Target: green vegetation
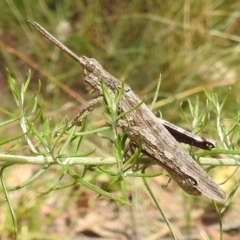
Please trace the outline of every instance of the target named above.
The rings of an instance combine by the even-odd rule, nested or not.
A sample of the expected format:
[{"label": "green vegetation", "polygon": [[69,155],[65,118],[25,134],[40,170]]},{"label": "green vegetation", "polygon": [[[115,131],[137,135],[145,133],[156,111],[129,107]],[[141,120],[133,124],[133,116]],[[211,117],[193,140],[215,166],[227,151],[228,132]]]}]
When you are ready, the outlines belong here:
[{"label": "green vegetation", "polygon": [[[128,236],[132,239],[137,236],[148,239],[167,239],[172,237],[185,239],[202,238],[194,220],[203,219],[203,215],[196,217],[198,210],[204,211],[210,202],[205,197],[197,198],[188,196],[172,183],[168,184],[168,178],[159,166],[136,165],[140,153],[141,145],[125,164],[122,161],[127,141],[126,133],[118,133],[116,126],[118,101],[112,102],[108,99],[108,112],[104,104],[84,119],[81,128],[74,128],[66,134],[65,130],[69,122],[91,96],[86,91],[83,83],[81,67],[65,54],[61,52],[28,26],[27,19],[38,22],[77,54],[95,58],[113,75],[129,84],[135,93],[149,104],[155,99],[153,111],[177,125],[218,141],[218,147],[211,151],[204,151],[182,145],[192,156],[203,164],[209,164],[209,173],[224,189],[229,197],[223,205],[213,203],[220,227],[216,235],[206,235],[210,238],[222,239],[229,234],[224,227],[224,215],[227,209],[237,209],[238,167],[239,115],[238,111],[239,86],[238,82],[239,74],[239,3],[224,1],[179,2],[175,1],[47,1],[43,0],[31,1],[2,0],[0,4],[1,11],[0,32],[0,88],[1,100],[0,111],[0,161],[9,155],[1,170],[2,192],[0,211],[0,234],[3,239],[13,239],[18,229],[18,239],[72,239],[77,236],[86,236],[90,239],[93,233],[106,238],[106,233],[94,228],[95,221],[107,222],[108,218],[96,215],[85,229],[79,220],[87,221],[86,216],[102,208],[99,202],[106,201],[108,211],[112,213],[117,209],[110,209],[110,205],[114,204],[121,215],[123,208],[130,209],[124,220],[127,229],[132,229]],[[156,88],[161,73],[161,87],[155,100]],[[174,205],[180,205],[181,217],[177,216]],[[235,167],[220,167],[222,159],[222,165],[234,165]],[[151,195],[155,202],[149,205]],[[118,219],[116,223],[121,226],[122,222]],[[158,219],[164,219],[161,226]],[[158,232],[164,226],[166,231]],[[95,164],[85,164],[95,160]],[[104,163],[98,166],[97,161]],[[155,216],[149,215],[152,210]],[[117,239],[117,235],[110,236]]]}]

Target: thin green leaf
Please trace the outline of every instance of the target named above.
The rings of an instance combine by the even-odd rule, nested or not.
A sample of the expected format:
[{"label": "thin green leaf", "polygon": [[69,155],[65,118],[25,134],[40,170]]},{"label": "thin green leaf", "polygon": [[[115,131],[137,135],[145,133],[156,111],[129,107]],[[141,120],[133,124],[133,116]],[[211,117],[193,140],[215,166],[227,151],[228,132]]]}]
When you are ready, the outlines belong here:
[{"label": "thin green leaf", "polygon": [[161,84],[161,74],[160,74],[157,86],[154,96],[153,100],[150,107],[151,111],[153,109],[158,97],[159,92]]},{"label": "thin green leaf", "polygon": [[0,123],[0,127],[2,127],[12,123],[15,122],[21,118],[22,117],[18,116],[14,118]]},{"label": "thin green leaf", "polygon": [[38,178],[44,173],[46,173],[44,172],[54,164],[52,163],[48,163],[50,164],[47,164],[36,173],[33,176],[23,183],[20,184],[20,185],[6,189],[9,191],[13,191],[18,190],[28,185],[34,181]]},{"label": "thin green leaf", "polygon": [[113,195],[92,184],[91,183],[86,181],[75,173],[70,167],[71,166],[66,165],[66,170],[69,174],[71,176],[77,181],[80,183],[84,186],[94,191],[100,195],[104,196],[115,201],[119,202],[123,204],[130,204],[123,199]]},{"label": "thin green leaf", "polygon": [[6,189],[5,183],[3,177],[3,171],[8,167],[14,164],[5,164],[5,165],[1,167],[0,173],[0,177],[3,190],[3,191],[5,195],[6,200],[8,204],[12,219],[14,228],[14,235],[15,233],[14,239],[17,239],[18,233],[18,228],[16,216],[13,208],[9,197],[7,187]]},{"label": "thin green leaf", "polygon": [[7,71],[7,77],[8,83],[14,98],[17,105],[18,106],[20,106],[20,92],[19,92],[17,87],[16,84],[15,80],[11,77],[9,70],[7,68],[6,73]]},{"label": "thin green leaf", "polygon": [[[150,195],[158,209],[164,220],[167,225],[171,235],[172,235],[173,239],[177,240],[177,236],[175,234],[169,221],[164,213],[164,212],[155,196],[153,191],[152,191],[145,178],[143,176],[142,178],[143,182]],[[146,172],[145,171],[145,169],[143,169],[142,173]]]}]

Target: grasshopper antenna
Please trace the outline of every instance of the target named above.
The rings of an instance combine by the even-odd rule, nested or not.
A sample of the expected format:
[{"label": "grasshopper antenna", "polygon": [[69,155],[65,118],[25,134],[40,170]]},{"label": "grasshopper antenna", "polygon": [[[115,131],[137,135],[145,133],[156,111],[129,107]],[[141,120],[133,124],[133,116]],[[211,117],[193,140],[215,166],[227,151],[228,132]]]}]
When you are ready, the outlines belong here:
[{"label": "grasshopper antenna", "polygon": [[27,21],[40,33],[51,42],[62,50],[66,53],[76,61],[80,63],[80,64],[84,66],[85,64],[85,62],[83,58],[78,56],[72,51],[57,39],[53,36],[47,31],[39,24],[35,22],[31,22],[30,20]]}]

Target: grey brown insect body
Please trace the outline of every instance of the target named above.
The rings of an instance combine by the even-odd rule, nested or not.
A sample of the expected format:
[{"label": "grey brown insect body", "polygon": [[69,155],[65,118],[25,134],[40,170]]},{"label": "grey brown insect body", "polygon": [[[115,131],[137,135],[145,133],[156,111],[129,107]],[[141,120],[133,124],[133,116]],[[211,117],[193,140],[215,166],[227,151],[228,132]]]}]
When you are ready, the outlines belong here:
[{"label": "grey brown insect body", "polygon": [[[142,141],[142,152],[154,161],[155,161],[167,171],[183,190],[192,195],[198,196],[202,194],[214,200],[221,201],[225,199],[225,194],[219,187],[191,157],[183,150],[179,144],[158,119],[143,102],[137,109],[126,114],[123,118],[119,120],[119,126],[128,129],[128,136],[132,143],[137,146],[139,145],[139,134],[141,135]],[[105,70],[103,68],[96,60],[84,56],[79,57],[47,32],[47,31],[38,24],[30,22],[39,32],[69,55],[82,66],[84,74],[84,80],[87,90],[92,93],[97,97],[97,101],[93,101],[87,105],[93,108],[101,98],[102,92],[101,83],[101,79],[104,79],[107,88],[113,98],[114,98],[117,89],[120,89],[122,85],[120,81]],[[142,102],[135,94],[128,85],[125,84],[123,93],[120,104],[119,112],[126,112],[131,109]],[[88,107],[85,108],[87,111]]]}]

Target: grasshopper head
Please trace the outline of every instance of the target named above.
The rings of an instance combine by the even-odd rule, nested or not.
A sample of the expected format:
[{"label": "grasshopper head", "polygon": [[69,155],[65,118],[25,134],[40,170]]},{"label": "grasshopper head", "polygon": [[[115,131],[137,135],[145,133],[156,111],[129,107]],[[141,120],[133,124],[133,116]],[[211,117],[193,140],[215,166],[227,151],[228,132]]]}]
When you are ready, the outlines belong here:
[{"label": "grasshopper head", "polygon": [[102,93],[101,83],[102,73],[106,71],[102,68],[102,67],[97,60],[83,56],[82,59],[83,64],[81,64],[83,68],[84,74],[84,81],[86,89],[91,93],[95,95],[101,95]]}]

